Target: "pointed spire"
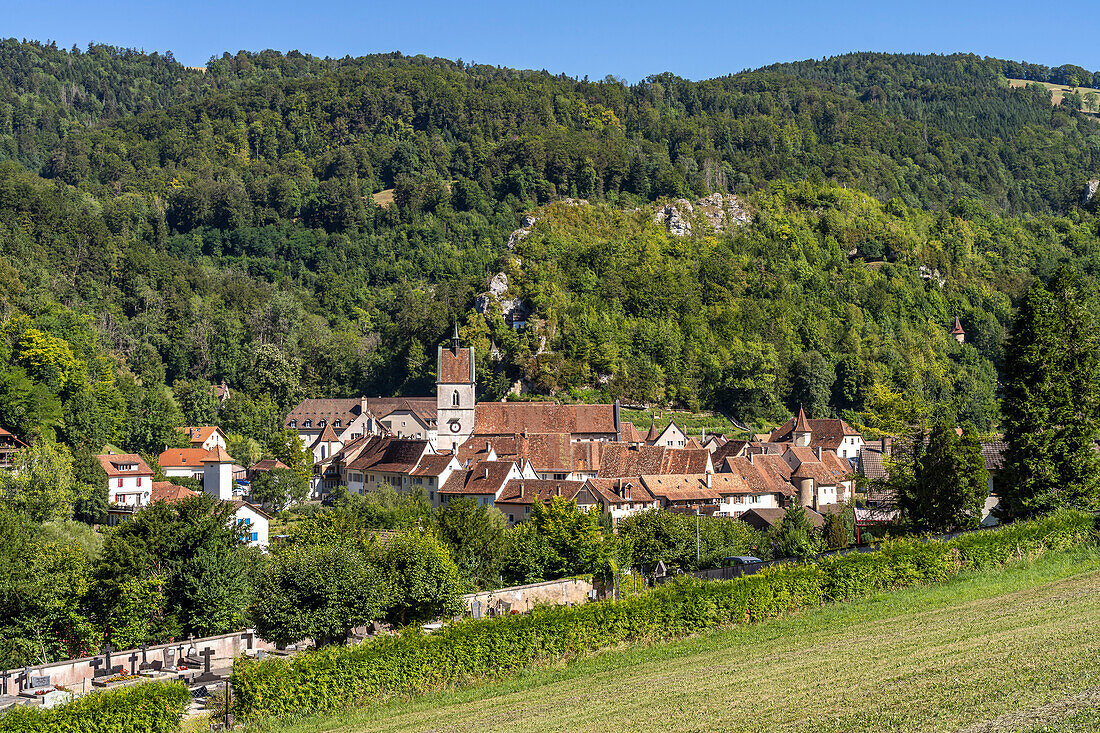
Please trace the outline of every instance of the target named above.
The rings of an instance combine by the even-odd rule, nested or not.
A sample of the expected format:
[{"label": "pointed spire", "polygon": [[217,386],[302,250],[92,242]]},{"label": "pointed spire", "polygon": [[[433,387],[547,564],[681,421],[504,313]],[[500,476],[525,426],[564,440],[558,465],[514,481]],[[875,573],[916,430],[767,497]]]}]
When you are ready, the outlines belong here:
[{"label": "pointed spire", "polygon": [[802,406],[800,404],[800,408],[793,431],[795,433],[807,433],[812,431],[810,427]]},{"label": "pointed spire", "polygon": [[460,347],[460,339],[457,324],[457,318],[454,322],[453,334],[452,339],[452,350],[456,355]]},{"label": "pointed spire", "polygon": [[651,426],[645,439],[647,442],[651,443],[657,440],[660,434],[654,421]]},{"label": "pointed spire", "polygon": [[956,315],[954,323],[954,326],[951,332],[953,335],[964,334],[964,330],[958,317]]}]

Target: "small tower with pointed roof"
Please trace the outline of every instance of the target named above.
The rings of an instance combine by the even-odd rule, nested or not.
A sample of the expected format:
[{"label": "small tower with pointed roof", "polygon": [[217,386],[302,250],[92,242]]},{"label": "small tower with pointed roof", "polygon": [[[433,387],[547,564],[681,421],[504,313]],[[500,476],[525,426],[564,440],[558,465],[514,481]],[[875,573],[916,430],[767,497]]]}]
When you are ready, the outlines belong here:
[{"label": "small tower with pointed roof", "polygon": [[809,446],[812,438],[812,430],[801,405],[792,433],[793,442],[797,446]]},{"label": "small tower with pointed roof", "polygon": [[449,349],[439,345],[437,353],[437,424],[438,428],[437,447],[439,451],[446,451],[466,441],[473,433],[475,413],[475,360],[473,347],[462,348],[456,321]]},{"label": "small tower with pointed roof", "polygon": [[965,341],[965,332],[957,316],[956,316],[951,334],[959,344],[963,344]]},{"label": "small tower with pointed roof", "polygon": [[233,467],[234,459],[219,445],[209,451],[203,460],[204,467],[203,474],[203,486],[204,492],[221,500],[232,500],[234,496],[233,488],[234,484],[233,473]]}]

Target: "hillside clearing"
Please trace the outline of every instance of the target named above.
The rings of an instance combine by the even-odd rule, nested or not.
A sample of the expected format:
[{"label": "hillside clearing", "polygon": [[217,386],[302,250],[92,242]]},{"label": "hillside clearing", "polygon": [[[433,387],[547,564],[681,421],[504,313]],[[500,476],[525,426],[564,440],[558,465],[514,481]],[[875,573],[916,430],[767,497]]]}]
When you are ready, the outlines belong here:
[{"label": "hillside clearing", "polygon": [[[1038,84],[1046,88],[1052,95],[1052,104],[1056,105],[1060,104],[1064,96],[1071,93],[1077,93],[1083,97],[1089,93],[1096,95],[1100,95],[1100,90],[1087,87],[1073,87],[1065,85],[1010,78],[1008,80],[1010,88],[1016,88],[1025,87],[1030,84]],[[1087,107],[1081,111],[1095,116],[1096,110],[1089,110]]]},{"label": "hillside clearing", "polygon": [[314,717],[286,725],[261,727],[283,733],[383,730],[547,730],[926,731],[1060,731],[1092,729],[1098,714],[1091,696],[1100,685],[1100,553],[1093,551],[1044,558],[1034,564],[963,578],[942,586],[889,593],[872,599],[815,610],[801,617],[716,632],[674,643],[630,648],[593,657],[566,667],[543,669],[476,688],[420,697],[337,717]]}]

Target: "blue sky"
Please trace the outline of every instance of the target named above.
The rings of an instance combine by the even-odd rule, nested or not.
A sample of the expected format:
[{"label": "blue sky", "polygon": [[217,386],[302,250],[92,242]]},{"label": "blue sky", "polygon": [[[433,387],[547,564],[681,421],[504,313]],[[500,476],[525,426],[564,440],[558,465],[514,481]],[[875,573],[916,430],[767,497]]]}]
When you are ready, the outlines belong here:
[{"label": "blue sky", "polygon": [[1033,2],[867,2],[834,3],[781,0],[774,2],[580,2],[573,0],[527,4],[494,0],[477,4],[444,1],[352,2],[348,0],[211,2],[28,0],[0,0],[0,35],[84,46],[90,41],[162,51],[171,50],[181,62],[197,66],[226,50],[296,49],[319,56],[343,56],[395,50],[512,67],[541,69],[597,79],[612,74],[634,81],[666,70],[691,79],[708,78],[776,62],[867,50],[938,53],[961,51],[1054,65],[1073,63],[1100,71],[1100,45],[1094,42],[1100,27],[1100,13],[1090,4],[1037,5]]}]

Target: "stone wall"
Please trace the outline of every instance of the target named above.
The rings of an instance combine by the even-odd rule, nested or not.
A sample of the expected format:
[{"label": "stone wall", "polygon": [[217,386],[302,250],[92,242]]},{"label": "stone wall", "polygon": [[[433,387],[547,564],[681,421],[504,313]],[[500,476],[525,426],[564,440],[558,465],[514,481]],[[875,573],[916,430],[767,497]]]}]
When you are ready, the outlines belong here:
[{"label": "stone wall", "polygon": [[[146,657],[150,663],[163,660],[163,649],[171,648],[185,652],[189,646],[194,646],[198,653],[208,648],[214,651],[211,660],[212,667],[226,667],[238,655],[250,650],[273,650],[274,645],[262,640],[251,631],[242,631],[228,634],[148,647]],[[89,691],[96,669],[92,661],[103,662],[103,654],[93,657],[78,658],[44,665],[32,665],[30,669],[33,676],[49,676],[52,685],[62,685],[77,693]],[[4,694],[5,682],[7,695],[14,695],[24,683],[25,670],[21,668],[0,672],[0,695]],[[142,659],[141,648],[112,652],[112,666],[121,666],[126,671],[136,670]]]},{"label": "stone wall", "polygon": [[[587,580],[571,579],[565,579],[511,587],[464,595],[462,599],[468,612],[475,616],[495,615],[512,611],[525,612],[540,604],[549,605],[578,605],[586,603],[593,588],[592,583]],[[480,603],[480,613],[475,613],[475,603]]]}]

